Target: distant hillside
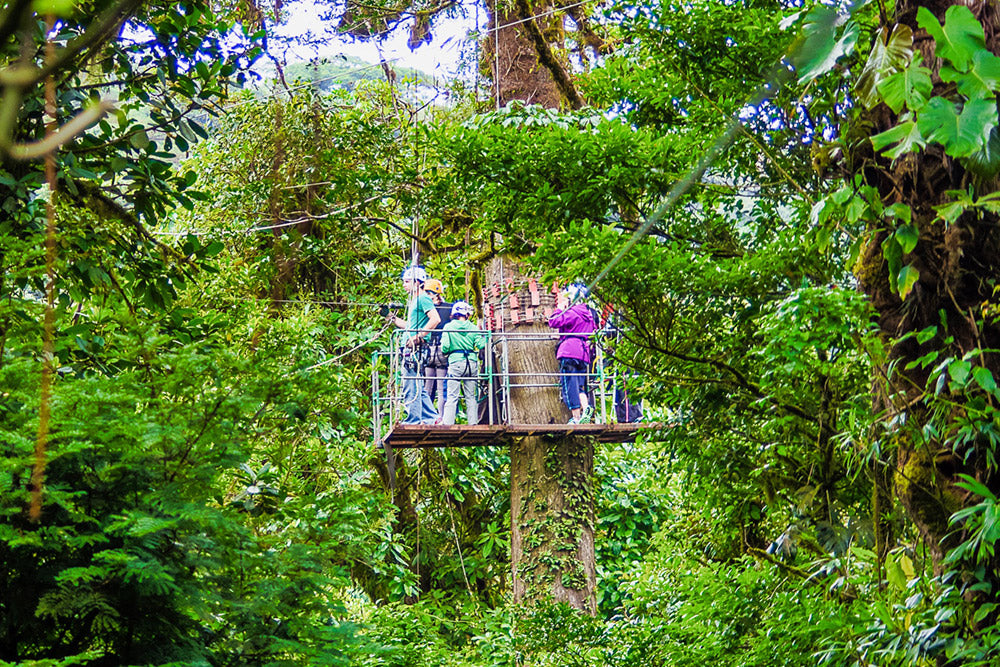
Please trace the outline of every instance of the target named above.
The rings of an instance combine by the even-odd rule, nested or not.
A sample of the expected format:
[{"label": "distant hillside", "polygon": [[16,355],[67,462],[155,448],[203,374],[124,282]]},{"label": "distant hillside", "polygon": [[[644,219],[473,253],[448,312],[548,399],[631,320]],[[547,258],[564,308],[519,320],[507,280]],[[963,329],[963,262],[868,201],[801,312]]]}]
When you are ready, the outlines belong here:
[{"label": "distant hillside", "polygon": [[[371,63],[354,56],[339,55],[306,62],[293,63],[284,68],[285,79],[290,86],[296,81],[314,81],[319,90],[328,91],[337,88],[353,88],[358,81],[383,79],[385,75],[381,66],[376,63]],[[429,86],[433,84],[433,78],[422,71],[407,67],[393,66],[398,82],[408,81]]]}]

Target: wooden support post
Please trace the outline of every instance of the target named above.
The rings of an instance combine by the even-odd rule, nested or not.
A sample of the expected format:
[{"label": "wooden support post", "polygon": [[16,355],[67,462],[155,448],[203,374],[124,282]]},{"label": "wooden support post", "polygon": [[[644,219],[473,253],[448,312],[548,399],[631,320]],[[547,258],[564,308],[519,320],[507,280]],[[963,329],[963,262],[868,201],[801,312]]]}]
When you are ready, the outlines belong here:
[{"label": "wooden support post", "polygon": [[389,481],[390,489],[394,492],[396,488],[395,465],[395,455],[392,446],[384,439],[382,443],[386,458],[386,463]]}]

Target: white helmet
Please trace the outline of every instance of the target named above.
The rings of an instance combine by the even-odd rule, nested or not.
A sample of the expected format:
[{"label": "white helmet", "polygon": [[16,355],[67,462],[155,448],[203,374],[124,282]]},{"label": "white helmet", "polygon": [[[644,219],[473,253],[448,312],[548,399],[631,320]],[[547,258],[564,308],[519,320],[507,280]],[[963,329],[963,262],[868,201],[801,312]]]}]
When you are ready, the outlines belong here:
[{"label": "white helmet", "polygon": [[454,317],[458,316],[469,317],[473,312],[473,307],[468,303],[464,301],[457,301],[452,305],[451,312],[451,316]]},{"label": "white helmet", "polygon": [[571,302],[580,302],[588,298],[589,292],[585,284],[581,283],[574,283],[565,287],[563,291],[565,295],[569,300]]},{"label": "white helmet", "polygon": [[419,266],[411,266],[404,269],[400,278],[405,281],[410,280],[417,282],[422,283],[427,279],[427,274],[423,267]]}]

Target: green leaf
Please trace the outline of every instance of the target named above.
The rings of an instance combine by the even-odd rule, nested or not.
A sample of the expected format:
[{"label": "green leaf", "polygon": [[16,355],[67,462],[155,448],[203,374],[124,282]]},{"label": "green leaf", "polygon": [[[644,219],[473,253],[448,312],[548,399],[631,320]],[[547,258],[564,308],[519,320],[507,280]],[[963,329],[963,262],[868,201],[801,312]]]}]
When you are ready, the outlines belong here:
[{"label": "green leaf", "polygon": [[905,554],[901,554],[898,562],[900,567],[907,579],[912,579],[917,575],[912,561],[909,556]]},{"label": "green leaf", "polygon": [[990,370],[984,367],[976,367],[973,371],[973,376],[979,386],[986,391],[991,393],[996,390],[997,385]]},{"label": "green leaf", "polygon": [[917,12],[917,24],[926,30],[936,42],[936,55],[949,60],[955,68],[962,72],[967,72],[975,53],[986,48],[984,29],[969,8],[963,5],[951,5],[945,15],[945,25],[942,26],[932,12],[925,7],[920,7]]},{"label": "green leaf", "polygon": [[141,129],[130,136],[129,141],[132,146],[140,150],[145,150],[151,143],[145,130]]},{"label": "green leaf", "polygon": [[957,219],[964,213],[968,206],[968,202],[964,201],[956,201],[935,207],[939,218],[943,219],[949,224],[954,224]]},{"label": "green leaf", "polygon": [[908,294],[916,283],[919,278],[919,272],[912,264],[906,266],[901,269],[897,277],[897,286],[900,298],[905,299]]},{"label": "green leaf", "polygon": [[940,75],[943,81],[956,83],[958,92],[970,99],[983,99],[990,98],[1000,85],[1000,58],[985,49],[975,53],[972,59],[972,68],[967,74],[945,65],[940,70]]},{"label": "green leaf", "polygon": [[187,121],[181,120],[178,124],[178,128],[181,134],[186,140],[192,144],[197,143],[198,137],[190,126]]},{"label": "green leaf", "polygon": [[193,130],[195,134],[203,139],[207,139],[209,135],[207,130],[201,125],[193,120],[188,119],[188,123],[189,127]]},{"label": "green leaf", "polygon": [[34,11],[43,16],[50,15],[61,17],[66,17],[70,16],[77,4],[76,0],[34,0],[32,7]]},{"label": "green leaf", "polygon": [[851,222],[855,222],[861,219],[865,214],[869,208],[868,204],[862,197],[854,197],[849,202],[844,212],[845,217]]},{"label": "green leaf", "polygon": [[840,38],[836,39],[836,30],[847,18],[832,7],[820,6],[809,11],[804,19],[803,32],[804,40],[792,56],[792,61],[799,74],[799,83],[808,82],[832,70],[838,60],[852,52],[858,36],[859,28],[854,22],[848,22]]},{"label": "green leaf", "polygon": [[936,325],[931,325],[922,330],[916,334],[917,339],[918,343],[922,344],[933,338],[937,333],[938,329]]},{"label": "green leaf", "polygon": [[897,202],[886,208],[883,213],[887,217],[895,218],[901,220],[906,224],[910,224],[912,217],[912,209],[907,205],[901,202]]},{"label": "green leaf", "polygon": [[889,76],[905,70],[912,58],[912,32],[908,25],[897,24],[890,35],[886,27],[875,40],[872,50],[855,86],[859,102],[870,109],[880,101],[878,86]]},{"label": "green leaf", "polygon": [[971,363],[965,360],[955,360],[948,365],[948,373],[952,380],[954,382],[959,385],[964,385],[971,370]]},{"label": "green leaf", "polygon": [[991,131],[988,139],[980,150],[963,159],[962,164],[969,171],[983,179],[990,179],[1000,173],[1000,134],[995,126]]},{"label": "green leaf", "polygon": [[931,94],[933,86],[931,78],[931,70],[921,65],[921,55],[917,54],[906,67],[877,83],[877,90],[883,100],[894,112],[899,113],[904,107],[915,111],[921,109],[927,101]]},{"label": "green leaf", "polygon": [[973,619],[975,623],[980,623],[988,617],[999,605],[996,603],[985,603],[976,610]]},{"label": "green leaf", "polygon": [[[959,477],[964,481],[956,482],[956,485],[975,494],[987,499],[996,500],[996,496],[982,483],[967,474],[959,473]],[[965,509],[977,509],[971,507]]]},{"label": "green leaf", "polygon": [[885,563],[886,571],[886,578],[889,584],[900,591],[905,591],[906,587],[907,579],[897,560],[890,554]]},{"label": "green leaf", "polygon": [[976,205],[992,213],[1000,213],[1000,192],[994,192],[979,198],[976,203]]},{"label": "green leaf", "polygon": [[888,130],[871,137],[872,144],[876,152],[881,152],[893,143],[897,145],[890,150],[884,154],[894,160],[906,153],[923,148],[926,142],[916,122],[909,119]]},{"label": "green leaf", "polygon": [[898,228],[894,234],[899,242],[904,254],[912,252],[916,246],[919,239],[919,232],[916,226],[912,225],[905,225]]},{"label": "green leaf", "polygon": [[984,146],[991,131],[997,124],[997,114],[995,102],[987,100],[974,100],[966,103],[960,114],[953,103],[941,97],[934,97],[924,107],[917,122],[922,134],[930,141],[934,141],[943,145],[947,153],[954,157],[965,157],[973,154]]},{"label": "green leaf", "polygon": [[902,248],[898,240],[893,236],[889,236],[882,244],[883,255],[887,262],[890,276],[895,276],[899,274],[902,266]]}]

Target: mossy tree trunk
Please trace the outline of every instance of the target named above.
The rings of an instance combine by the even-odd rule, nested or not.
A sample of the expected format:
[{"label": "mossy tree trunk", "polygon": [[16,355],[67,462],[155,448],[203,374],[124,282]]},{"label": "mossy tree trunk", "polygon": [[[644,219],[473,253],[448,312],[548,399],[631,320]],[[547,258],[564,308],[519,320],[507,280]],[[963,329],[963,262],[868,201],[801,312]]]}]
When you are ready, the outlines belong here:
[{"label": "mossy tree trunk", "polygon": [[[555,599],[592,614],[596,611],[596,578],[594,536],[593,466],[594,444],[590,438],[572,436],[555,439],[542,436],[524,437],[511,444],[511,545],[513,586],[516,603]],[[484,69],[491,73],[495,106],[504,106],[513,99],[552,108],[579,108],[583,103],[559,54],[565,44],[564,18],[550,1],[501,3],[489,0],[490,31],[482,43]],[[508,409],[511,423],[528,424],[566,423],[570,415],[561,400],[558,387],[512,387]],[[514,384],[553,382],[558,375],[554,340],[508,340],[507,345],[509,370],[524,380]],[[487,269],[487,286],[521,278],[520,269],[508,258],[495,258]],[[553,332],[543,321],[517,325],[516,333],[549,335]],[[575,17],[580,25],[586,25],[584,16]]]},{"label": "mossy tree trunk", "polygon": [[[593,465],[594,443],[592,438],[577,436],[560,437],[531,436],[518,439],[511,444],[511,549],[514,596],[516,602],[551,600],[568,603],[575,608],[592,614],[596,612],[596,579],[594,533]],[[558,370],[552,329],[540,322],[514,326],[505,318],[504,330],[518,335],[505,341],[512,384],[551,384],[557,381]],[[523,387],[511,386],[510,423],[527,424],[565,424],[570,415],[563,404],[557,387]],[[487,269],[487,286],[524,279],[518,266],[508,258],[495,258]]]},{"label": "mossy tree trunk", "polygon": [[551,108],[569,107],[580,108],[582,100],[572,83],[565,57],[557,54],[565,53],[565,30],[563,26],[564,16],[550,0],[502,2],[488,0],[489,31],[481,43],[483,68],[492,79],[494,104],[501,107],[514,100]]},{"label": "mossy tree trunk", "polygon": [[[1000,278],[1000,218],[994,213],[969,210],[949,225],[941,219],[934,208],[953,199],[949,191],[974,190],[977,196],[998,190],[998,179],[973,175],[935,143],[893,161],[873,152],[870,140],[853,143],[848,167],[852,177],[859,174],[879,191],[883,205],[904,204],[912,211],[912,223],[919,231],[919,242],[901,261],[919,270],[919,280],[903,300],[894,288],[882,245],[891,234],[882,219],[874,224],[856,270],[861,286],[877,310],[879,325],[887,340],[895,341],[887,364],[896,370],[881,405],[899,428],[893,438],[895,458],[891,463],[895,493],[921,533],[936,564],[961,537],[949,524],[950,515],[972,500],[967,492],[955,485],[962,473],[970,475],[997,492],[1000,484],[987,461],[994,445],[981,435],[961,444],[943,426],[942,415],[927,408],[927,384],[934,365],[908,364],[936,350],[939,360],[968,357],[975,366],[986,368],[1000,380],[1000,355],[987,351],[1000,348],[1000,321],[993,314],[1000,305],[994,286]],[[890,30],[897,22],[912,29],[914,50],[921,53],[924,64],[932,69],[933,95],[947,95],[951,85],[940,80],[941,60],[934,56],[935,41],[917,23],[917,10],[923,5],[944,24],[946,10],[959,2],[907,0],[897,5],[895,17],[885,20]],[[1000,23],[1000,10],[995,3],[973,0],[965,3],[985,27],[987,48],[995,54],[1000,53],[996,31]],[[861,117],[859,125],[868,137],[896,126],[902,118],[882,103]],[[947,397],[953,406],[945,418],[953,421],[968,417],[972,400],[989,400],[971,384]],[[937,334],[928,340],[902,336],[937,327]],[[880,552],[890,545],[880,544]]]}]

